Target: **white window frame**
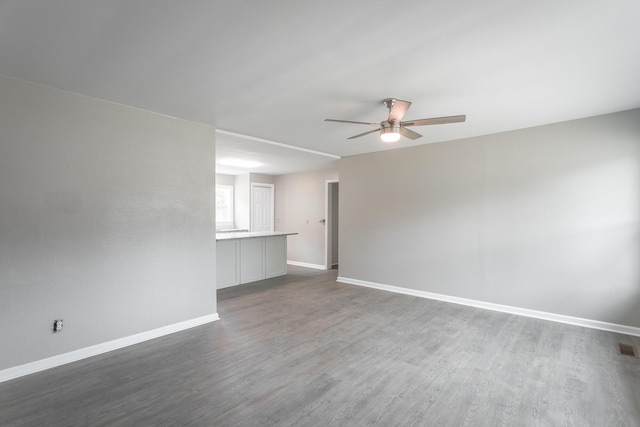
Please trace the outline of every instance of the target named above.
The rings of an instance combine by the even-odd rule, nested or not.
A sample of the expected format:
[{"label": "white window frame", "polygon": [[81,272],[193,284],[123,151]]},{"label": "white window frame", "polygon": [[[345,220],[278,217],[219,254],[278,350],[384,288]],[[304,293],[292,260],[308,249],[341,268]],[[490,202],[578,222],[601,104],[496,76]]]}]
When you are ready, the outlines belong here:
[{"label": "white window frame", "polygon": [[[216,184],[216,229],[229,229],[234,228],[234,186],[221,184]],[[228,217],[223,221],[219,220],[218,209],[218,190],[230,191],[230,196]]]}]

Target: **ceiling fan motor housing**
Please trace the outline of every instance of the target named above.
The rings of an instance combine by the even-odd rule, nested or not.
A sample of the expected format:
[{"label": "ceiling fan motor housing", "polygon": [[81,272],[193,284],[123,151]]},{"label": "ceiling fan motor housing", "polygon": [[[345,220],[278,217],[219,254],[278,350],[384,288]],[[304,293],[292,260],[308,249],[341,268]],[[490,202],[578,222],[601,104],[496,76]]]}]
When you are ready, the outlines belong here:
[{"label": "ceiling fan motor housing", "polygon": [[381,134],[382,133],[399,133],[400,131],[400,122],[394,122],[384,121],[380,123]]}]

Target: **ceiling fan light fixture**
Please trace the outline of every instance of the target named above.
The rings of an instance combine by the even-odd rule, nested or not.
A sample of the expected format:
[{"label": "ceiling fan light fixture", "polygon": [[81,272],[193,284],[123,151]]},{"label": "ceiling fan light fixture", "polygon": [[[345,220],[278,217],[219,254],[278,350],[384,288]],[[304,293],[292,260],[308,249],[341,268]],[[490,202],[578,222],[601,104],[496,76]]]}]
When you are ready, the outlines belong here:
[{"label": "ceiling fan light fixture", "polygon": [[383,130],[380,136],[380,137],[383,142],[390,143],[398,142],[401,136],[399,133],[389,131],[385,132]]},{"label": "ceiling fan light fixture", "polygon": [[400,123],[382,123],[380,130],[380,138],[383,142],[390,143],[396,142],[400,140],[401,136],[400,131]]}]

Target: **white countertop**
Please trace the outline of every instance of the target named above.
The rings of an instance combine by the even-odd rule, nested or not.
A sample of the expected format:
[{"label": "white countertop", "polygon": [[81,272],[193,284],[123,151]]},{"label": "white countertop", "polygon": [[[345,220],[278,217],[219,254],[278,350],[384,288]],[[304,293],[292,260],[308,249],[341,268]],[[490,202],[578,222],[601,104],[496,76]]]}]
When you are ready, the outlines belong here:
[{"label": "white countertop", "polygon": [[225,232],[221,233],[216,233],[216,241],[237,239],[278,236],[294,235],[299,234],[296,232]]}]

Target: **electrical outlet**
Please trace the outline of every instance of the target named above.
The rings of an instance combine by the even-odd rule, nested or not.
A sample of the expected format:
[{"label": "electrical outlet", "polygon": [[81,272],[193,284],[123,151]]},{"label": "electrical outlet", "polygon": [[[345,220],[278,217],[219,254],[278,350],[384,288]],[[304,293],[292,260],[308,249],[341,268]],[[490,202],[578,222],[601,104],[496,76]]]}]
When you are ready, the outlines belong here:
[{"label": "electrical outlet", "polygon": [[61,331],[63,328],[63,319],[57,319],[59,320],[54,320],[53,325],[53,333]]}]

